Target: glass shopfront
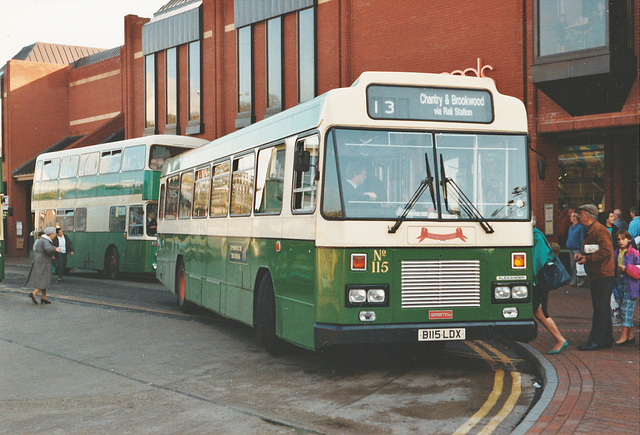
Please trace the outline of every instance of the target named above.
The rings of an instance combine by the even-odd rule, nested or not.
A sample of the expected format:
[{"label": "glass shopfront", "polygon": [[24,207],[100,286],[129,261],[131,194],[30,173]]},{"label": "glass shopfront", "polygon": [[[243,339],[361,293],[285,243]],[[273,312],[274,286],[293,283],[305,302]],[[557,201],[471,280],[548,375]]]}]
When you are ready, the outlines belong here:
[{"label": "glass shopfront", "polygon": [[605,197],[605,175],[604,144],[591,144],[589,145],[579,145],[567,147],[560,149],[558,155],[558,167],[559,171],[558,182],[558,190],[560,208],[575,208],[583,204],[590,203],[603,208]]}]

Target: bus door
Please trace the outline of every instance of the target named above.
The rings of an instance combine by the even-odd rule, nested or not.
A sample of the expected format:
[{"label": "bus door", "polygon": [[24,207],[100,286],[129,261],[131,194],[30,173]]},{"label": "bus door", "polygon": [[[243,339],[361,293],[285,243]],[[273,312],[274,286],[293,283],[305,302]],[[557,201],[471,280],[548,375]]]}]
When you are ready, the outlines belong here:
[{"label": "bus door", "polygon": [[147,242],[143,240],[144,232],[144,209],[142,205],[133,205],[128,207],[126,231],[126,239],[124,257],[121,261],[121,265],[126,267],[126,269],[137,270],[144,270],[148,269],[145,264],[147,257]]}]

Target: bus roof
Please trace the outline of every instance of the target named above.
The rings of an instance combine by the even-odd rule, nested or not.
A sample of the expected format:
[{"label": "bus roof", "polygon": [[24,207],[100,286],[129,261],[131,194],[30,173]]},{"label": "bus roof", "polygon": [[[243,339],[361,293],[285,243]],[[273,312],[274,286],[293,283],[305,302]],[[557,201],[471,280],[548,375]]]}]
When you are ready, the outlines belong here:
[{"label": "bus roof", "polygon": [[85,154],[90,152],[116,149],[134,145],[142,145],[140,144],[151,145],[182,146],[182,147],[195,148],[206,144],[208,141],[204,139],[195,138],[187,136],[167,135],[151,135],[143,137],[104,143],[77,148],[68,149],[47,153],[43,153],[38,156],[37,160],[43,160],[77,154]]},{"label": "bus roof", "polygon": [[[219,138],[202,147],[182,154],[165,162],[162,173],[164,175],[196,166],[209,161],[216,155],[224,156],[238,153],[261,144],[266,144],[317,128],[321,124],[384,128],[412,128],[439,129],[443,130],[452,129],[454,123],[457,130],[527,133],[527,120],[524,104],[516,98],[500,94],[497,90],[495,83],[492,79],[443,74],[400,72],[363,72],[350,87],[333,89],[311,100],[293,107],[263,120]],[[372,84],[480,90],[490,91],[493,97],[494,111],[497,115],[492,122],[487,124],[433,121],[407,120],[375,120],[368,117],[366,95],[368,86]]]}]

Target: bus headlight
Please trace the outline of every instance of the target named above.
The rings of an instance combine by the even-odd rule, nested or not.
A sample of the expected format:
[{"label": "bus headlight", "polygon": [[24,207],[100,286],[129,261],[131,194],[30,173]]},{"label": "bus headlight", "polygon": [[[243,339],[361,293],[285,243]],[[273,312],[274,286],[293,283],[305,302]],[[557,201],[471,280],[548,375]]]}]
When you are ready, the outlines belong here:
[{"label": "bus headlight", "polygon": [[366,290],[362,289],[349,289],[348,292],[348,301],[352,304],[360,304],[364,303],[367,299],[367,294]]},{"label": "bus headlight", "polygon": [[389,307],[389,284],[347,284],[345,290],[345,303],[346,307],[357,307],[361,308],[368,307]]},{"label": "bus headlight", "polygon": [[492,294],[491,292],[492,303],[497,304],[510,304],[527,302],[531,299],[530,284],[525,281],[521,281],[517,282],[493,282],[492,285]]},{"label": "bus headlight", "polygon": [[496,300],[505,300],[510,298],[511,296],[511,288],[508,286],[496,286],[494,289],[494,296]]},{"label": "bus headlight", "polygon": [[367,301],[371,303],[379,304],[384,303],[386,299],[386,295],[384,290],[382,289],[369,289],[367,292]]},{"label": "bus headlight", "polygon": [[528,293],[528,287],[526,286],[519,285],[512,287],[511,293],[513,298],[514,299],[524,299],[528,298],[529,294]]}]

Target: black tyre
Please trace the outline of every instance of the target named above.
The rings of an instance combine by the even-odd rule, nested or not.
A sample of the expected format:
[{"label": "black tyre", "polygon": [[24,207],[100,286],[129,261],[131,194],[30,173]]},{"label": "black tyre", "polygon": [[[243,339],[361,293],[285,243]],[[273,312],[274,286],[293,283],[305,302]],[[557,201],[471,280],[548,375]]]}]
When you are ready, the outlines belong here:
[{"label": "black tyre", "polygon": [[110,246],[105,254],[104,267],[103,274],[105,278],[110,279],[114,279],[118,276],[119,272],[119,254],[118,249],[114,246]]},{"label": "black tyre", "polygon": [[276,312],[274,288],[270,277],[267,273],[262,279],[259,287],[255,310],[255,324],[256,336],[260,344],[271,354],[275,356],[282,355],[285,349],[285,343],[276,336]]},{"label": "black tyre", "polygon": [[176,297],[179,308],[183,313],[187,313],[190,309],[190,305],[186,298],[186,277],[184,265],[183,261],[179,260],[176,272]]}]

